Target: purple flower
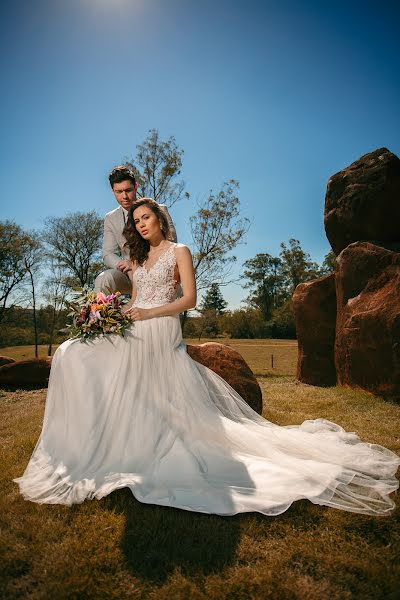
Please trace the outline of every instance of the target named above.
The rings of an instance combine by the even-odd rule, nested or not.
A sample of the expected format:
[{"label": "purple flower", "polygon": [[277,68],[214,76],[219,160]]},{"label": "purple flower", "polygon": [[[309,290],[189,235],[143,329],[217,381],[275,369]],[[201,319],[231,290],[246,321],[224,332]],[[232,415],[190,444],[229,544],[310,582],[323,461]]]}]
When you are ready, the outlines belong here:
[{"label": "purple flower", "polygon": [[84,323],[88,316],[90,312],[90,309],[87,307],[83,307],[80,312],[78,317],[76,320],[77,325],[80,326]]}]

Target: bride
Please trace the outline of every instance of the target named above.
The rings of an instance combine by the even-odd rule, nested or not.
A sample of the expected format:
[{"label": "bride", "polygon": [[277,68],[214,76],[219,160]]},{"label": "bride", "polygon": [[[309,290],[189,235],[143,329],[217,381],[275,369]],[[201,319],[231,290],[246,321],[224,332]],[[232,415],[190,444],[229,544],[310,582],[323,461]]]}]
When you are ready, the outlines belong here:
[{"label": "bride", "polygon": [[[35,502],[71,505],[89,499],[99,499],[119,488],[128,487],[139,501],[196,511],[224,515],[255,511],[268,515],[277,515],[288,509],[294,501],[305,498],[314,503],[354,512],[375,515],[387,515],[396,507],[389,494],[399,488],[395,475],[400,459],[395,453],[381,446],[362,442],[355,433],[347,433],[340,426],[323,419],[308,420],[300,425],[281,427],[262,418],[217,374],[190,359],[182,342],[179,313],[196,305],[196,291],[192,260],[187,246],[170,242],[167,220],[154,201],[142,198],[131,207],[125,232],[134,266],[132,299],[125,309],[133,322],[126,337],[111,335],[100,337],[89,343],[73,340],[63,342],[54,355],[49,384],[42,432],[23,476],[16,479],[24,498]],[[183,298],[176,298],[179,282],[183,288]]]}]

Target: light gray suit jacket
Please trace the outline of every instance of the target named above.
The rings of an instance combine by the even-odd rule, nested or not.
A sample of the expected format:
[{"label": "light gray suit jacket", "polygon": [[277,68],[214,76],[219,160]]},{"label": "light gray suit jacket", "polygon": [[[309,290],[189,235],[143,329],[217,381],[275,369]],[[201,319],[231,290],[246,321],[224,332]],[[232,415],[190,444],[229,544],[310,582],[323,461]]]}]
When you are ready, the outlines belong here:
[{"label": "light gray suit jacket", "polygon": [[[104,222],[103,253],[103,258],[105,265],[109,268],[116,268],[117,263],[123,259],[129,259],[129,249],[126,243],[126,239],[122,233],[125,225],[124,212],[121,206],[120,206],[105,215]],[[166,214],[173,238],[176,243],[177,239],[175,227],[167,208],[165,205],[159,205]]]}]

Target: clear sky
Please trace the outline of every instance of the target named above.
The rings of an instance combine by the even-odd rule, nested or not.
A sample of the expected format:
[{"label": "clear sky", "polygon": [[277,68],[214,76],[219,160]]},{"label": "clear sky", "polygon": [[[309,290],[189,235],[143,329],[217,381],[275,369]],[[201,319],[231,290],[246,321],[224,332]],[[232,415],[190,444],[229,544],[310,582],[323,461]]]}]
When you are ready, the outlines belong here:
[{"label": "clear sky", "polygon": [[[192,200],[176,205],[172,211],[180,241],[190,244],[188,218],[212,187],[217,192],[225,179],[239,179],[243,214],[253,221],[245,244],[238,249],[238,275],[243,261],[263,251],[277,256],[280,242],[296,237],[316,261],[321,262],[329,247],[323,228],[324,195],[329,177],[365,153],[384,146],[400,156],[400,2],[281,0],[16,0],[0,3],[1,118],[0,176],[1,180],[1,219],[12,219],[25,228],[39,228],[45,216],[96,209],[101,215],[114,207],[115,201],[108,186],[107,175],[112,167],[133,155],[150,128],[157,128],[164,139],[173,134],[185,153],[182,173]],[[231,307],[238,306],[245,293],[239,286],[231,286],[223,291]]]}]

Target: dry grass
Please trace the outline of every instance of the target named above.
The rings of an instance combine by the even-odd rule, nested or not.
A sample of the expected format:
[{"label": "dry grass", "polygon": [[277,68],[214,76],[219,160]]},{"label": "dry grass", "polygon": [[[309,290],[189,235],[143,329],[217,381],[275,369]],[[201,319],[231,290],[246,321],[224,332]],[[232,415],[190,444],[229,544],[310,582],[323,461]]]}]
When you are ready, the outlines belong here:
[{"label": "dry grass", "polygon": [[[12,358],[16,360],[24,360],[30,358],[34,358],[35,354],[35,349],[34,345],[26,345],[24,346],[14,346],[4,347],[0,348],[0,355]],[[47,355],[48,345],[38,345],[38,352],[39,358],[45,358]],[[53,348],[53,354],[57,346],[56,344]]]},{"label": "dry grass", "polygon": [[[33,600],[74,598],[175,600],[245,600],[249,599],[296,600],[385,600],[398,598],[400,578],[400,511],[387,518],[367,517],[316,506],[306,502],[297,502],[283,515],[273,518],[252,514],[228,517],[198,514],[155,506],[143,505],[136,501],[128,490],[121,490],[100,501],[89,501],[71,508],[56,506],[42,506],[23,501],[12,479],[22,473],[35,444],[40,429],[44,406],[45,390],[29,392],[1,392],[0,404],[1,460],[2,465],[0,506],[2,555],[0,561],[2,576],[1,597]],[[400,407],[361,391],[344,388],[321,389],[295,383],[292,377],[260,379],[265,401],[265,416],[279,424],[298,423],[307,418],[322,416],[358,432],[363,439],[383,444],[399,452],[398,424],[400,419]]]}]

